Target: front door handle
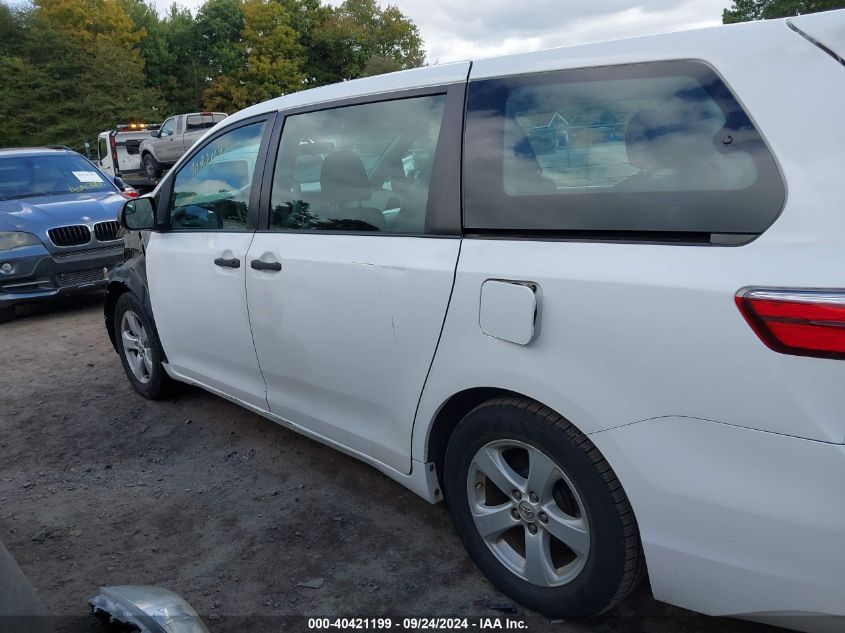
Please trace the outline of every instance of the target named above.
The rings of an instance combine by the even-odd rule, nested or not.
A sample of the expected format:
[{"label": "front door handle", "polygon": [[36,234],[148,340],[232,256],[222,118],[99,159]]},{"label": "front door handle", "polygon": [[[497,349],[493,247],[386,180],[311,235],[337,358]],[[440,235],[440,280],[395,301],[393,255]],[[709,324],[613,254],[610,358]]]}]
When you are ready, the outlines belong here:
[{"label": "front door handle", "polygon": [[240,260],[236,258],[216,258],[214,261],[215,265],[223,267],[238,268],[240,267]]},{"label": "front door handle", "polygon": [[272,271],[276,272],[281,271],[282,267],[281,263],[277,262],[266,262],[256,259],[249,262],[252,269],[259,270]]}]

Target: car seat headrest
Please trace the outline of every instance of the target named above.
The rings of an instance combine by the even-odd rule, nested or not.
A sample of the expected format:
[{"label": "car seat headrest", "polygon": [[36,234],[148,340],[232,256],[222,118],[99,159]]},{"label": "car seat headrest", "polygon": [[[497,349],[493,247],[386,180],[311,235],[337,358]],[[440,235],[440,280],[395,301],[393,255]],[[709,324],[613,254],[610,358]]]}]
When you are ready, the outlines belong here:
[{"label": "car seat headrest", "polygon": [[355,152],[348,150],[339,150],[329,154],[322,163],[320,177],[321,192],[326,198],[335,203],[369,200],[372,195],[372,188],[363,163]]}]

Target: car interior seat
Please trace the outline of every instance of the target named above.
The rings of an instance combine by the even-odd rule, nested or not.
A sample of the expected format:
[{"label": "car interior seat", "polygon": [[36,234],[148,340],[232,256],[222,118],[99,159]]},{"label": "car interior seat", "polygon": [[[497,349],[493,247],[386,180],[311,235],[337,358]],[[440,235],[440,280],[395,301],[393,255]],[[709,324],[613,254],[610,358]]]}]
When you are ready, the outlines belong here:
[{"label": "car interior seat", "polygon": [[[374,207],[363,206],[361,202],[370,200],[372,196],[372,187],[362,161],[355,152],[348,150],[337,150],[327,155],[321,164],[320,178],[321,198],[325,207],[319,214],[325,221],[344,221],[348,223],[364,222],[378,230],[385,230],[385,219],[382,211]],[[354,228],[350,223],[350,229]]]},{"label": "car interior seat", "polygon": [[646,108],[635,113],[628,122],[625,134],[625,146],[629,164],[640,170],[615,185],[618,189],[650,191],[694,189],[714,189],[719,187],[719,172],[713,161],[715,157],[711,135],[701,129],[694,128],[684,121],[680,112],[674,114],[654,108]]},{"label": "car interior seat", "polygon": [[416,178],[406,177],[400,184],[398,200],[399,213],[395,217],[392,228],[395,232],[404,233],[416,233],[420,234],[425,232],[427,206],[429,187],[433,166],[433,161],[428,161],[419,171]]},{"label": "car interior seat", "polygon": [[506,119],[505,126],[504,180],[506,191],[511,194],[526,195],[531,195],[555,193],[557,189],[555,181],[544,176],[535,150],[521,125],[514,119]]}]

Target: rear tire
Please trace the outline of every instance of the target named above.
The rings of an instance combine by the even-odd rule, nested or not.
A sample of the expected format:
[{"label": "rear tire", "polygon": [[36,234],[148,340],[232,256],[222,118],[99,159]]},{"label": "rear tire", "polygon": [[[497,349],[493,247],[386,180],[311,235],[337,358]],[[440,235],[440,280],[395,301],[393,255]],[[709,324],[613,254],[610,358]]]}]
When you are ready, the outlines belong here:
[{"label": "rear tire", "polygon": [[142,163],[146,176],[151,179],[155,180],[161,177],[162,171],[160,163],[150,154],[146,152],[142,159]]},{"label": "rear tire", "polygon": [[531,400],[509,397],[488,401],[467,414],[456,428],[448,444],[444,465],[446,500],[458,532],[472,560],[496,587],[523,605],[551,617],[582,618],[596,616],[614,607],[635,588],[644,575],[645,567],[637,524],[625,492],[608,463],[586,436],[555,412]]},{"label": "rear tire", "polygon": [[153,400],[162,399],[171,393],[175,383],[167,374],[162,365],[163,353],[157,334],[150,318],[142,305],[130,291],[119,296],[115,306],[114,317],[114,328],[117,351],[127,377],[135,390],[144,397]]}]

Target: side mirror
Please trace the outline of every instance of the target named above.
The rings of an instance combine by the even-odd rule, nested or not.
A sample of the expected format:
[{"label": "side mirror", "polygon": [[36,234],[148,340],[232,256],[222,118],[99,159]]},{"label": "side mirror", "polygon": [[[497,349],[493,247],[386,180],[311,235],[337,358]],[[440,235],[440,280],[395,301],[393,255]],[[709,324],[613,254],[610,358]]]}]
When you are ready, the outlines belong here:
[{"label": "side mirror", "polygon": [[129,200],[124,204],[120,214],[120,223],[126,229],[131,231],[140,230],[152,230],[155,226],[155,206],[152,198],[146,197]]},{"label": "side mirror", "polygon": [[114,176],[114,183],[117,188],[123,191],[126,187],[125,183],[121,177],[119,176]]},{"label": "side mirror", "polygon": [[160,132],[156,130],[150,132],[150,136],[156,138],[160,137]]}]

